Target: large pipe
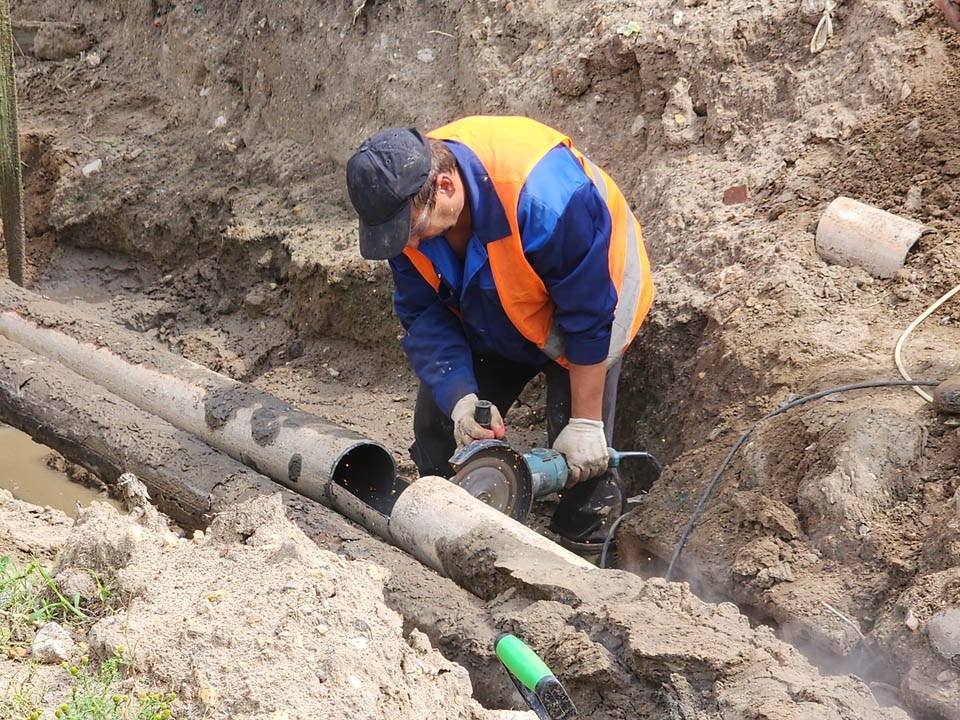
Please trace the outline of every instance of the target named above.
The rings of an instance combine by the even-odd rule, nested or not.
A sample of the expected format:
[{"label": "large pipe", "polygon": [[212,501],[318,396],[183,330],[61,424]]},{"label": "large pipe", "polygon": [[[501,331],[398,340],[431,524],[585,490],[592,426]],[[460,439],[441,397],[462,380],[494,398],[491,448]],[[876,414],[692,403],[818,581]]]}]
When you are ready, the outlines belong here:
[{"label": "large pipe", "polygon": [[271,479],[254,471],[188,433],[118,397],[54,361],[31,352],[19,344],[0,336],[0,421],[12,425],[95,474],[107,484],[114,484],[123,473],[132,472],[148,486],[151,498],[162,511],[186,528],[205,528],[221,507],[220,499],[227,484],[241,483],[265,492],[278,489]]},{"label": "large pipe", "polygon": [[5,280],[0,281],[0,307],[8,308],[0,314],[0,334],[35,353],[55,361],[127,401],[185,431],[300,494],[336,508],[348,517],[381,534],[386,533],[386,522],[395,499],[407,483],[397,478],[394,460],[385,447],[358,434],[291,407],[274,396],[259,391],[153,345],[141,335],[113,325],[97,323],[72,308],[44,299]]},{"label": "large pipe", "polygon": [[0,285],[0,328],[0,336],[61,365],[128,402],[164,420],[296,492],[327,505],[436,570],[484,597],[490,583],[474,578],[476,542],[483,544],[486,557],[515,557],[520,564],[558,564],[590,569],[589,563],[487,505],[442,478],[423,478],[412,485],[396,477],[395,462],[383,446],[296,409],[282,401],[153,345],[137,333],[112,325],[95,322],[75,309],[44,299],[5,280]]},{"label": "large pipe", "polygon": [[441,477],[423,477],[404,490],[394,504],[389,522],[389,535],[386,539],[415,557],[423,563],[484,599],[490,599],[504,590],[490,573],[490,564],[516,568],[538,568],[545,573],[551,568],[580,568],[586,570],[597,569],[592,564],[476,498],[460,487]]}]

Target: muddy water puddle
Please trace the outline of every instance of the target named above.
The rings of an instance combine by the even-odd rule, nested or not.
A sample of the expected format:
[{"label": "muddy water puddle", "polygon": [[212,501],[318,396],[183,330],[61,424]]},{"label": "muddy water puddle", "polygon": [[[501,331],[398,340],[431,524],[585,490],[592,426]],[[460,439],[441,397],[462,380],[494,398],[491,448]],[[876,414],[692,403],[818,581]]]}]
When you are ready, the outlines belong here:
[{"label": "muddy water puddle", "polygon": [[12,427],[0,423],[0,489],[7,489],[18,499],[35,505],[55,507],[75,519],[77,515],[77,505],[86,506],[93,500],[108,501],[107,495],[69,480],[65,475],[48,467],[45,460],[52,452],[49,448],[35,442],[27,435]]}]

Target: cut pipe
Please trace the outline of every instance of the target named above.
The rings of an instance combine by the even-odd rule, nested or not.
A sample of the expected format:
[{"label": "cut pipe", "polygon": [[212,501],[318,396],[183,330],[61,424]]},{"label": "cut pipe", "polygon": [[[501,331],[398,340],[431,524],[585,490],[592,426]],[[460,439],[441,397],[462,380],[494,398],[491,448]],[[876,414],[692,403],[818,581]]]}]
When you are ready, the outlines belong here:
[{"label": "cut pipe", "polygon": [[490,598],[505,589],[492,583],[488,573],[477,574],[475,566],[490,562],[482,556],[496,559],[494,564],[506,567],[527,567],[538,568],[546,573],[549,567],[596,569],[591,563],[481,501],[462,488],[443,478],[431,476],[420,478],[400,494],[392,510],[387,539],[422,562],[482,598]]},{"label": "cut pipe", "polygon": [[858,266],[877,278],[889,278],[902,268],[908,251],[928,229],[916,222],[841,195],[831,202],[818,223],[815,240],[816,250],[825,261],[845,266]]},{"label": "cut pipe", "polygon": [[396,477],[396,466],[387,448],[358,434],[298,410],[276,398],[157,347],[138,334],[119,327],[95,323],[72,308],[44,299],[5,280],[0,281],[0,307],[13,308],[0,313],[0,334],[39,355],[45,356],[140,408],[163,419],[296,492],[331,506],[336,497],[337,509],[363,525],[385,524],[399,491],[408,484]]},{"label": "cut pipe", "polygon": [[488,505],[441,477],[426,477],[411,484],[397,477],[393,458],[383,446],[296,409],[275,398],[153,345],[139,334],[117,326],[94,322],[75,309],[43,298],[0,279],[0,335],[30,351],[51,360],[135,406],[167,422],[298,493],[330,507],[483,598],[504,590],[500,580],[490,580],[489,563],[518,568],[594,569],[590,563]]}]

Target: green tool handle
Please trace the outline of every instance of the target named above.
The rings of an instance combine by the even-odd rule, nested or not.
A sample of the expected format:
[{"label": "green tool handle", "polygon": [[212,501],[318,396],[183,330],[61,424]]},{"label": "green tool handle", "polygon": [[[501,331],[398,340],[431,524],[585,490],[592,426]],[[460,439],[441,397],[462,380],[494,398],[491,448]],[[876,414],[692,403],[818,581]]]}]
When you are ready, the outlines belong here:
[{"label": "green tool handle", "polygon": [[495,646],[495,651],[498,657],[505,667],[531,691],[536,691],[538,683],[545,677],[554,675],[547,666],[530,648],[514,635],[504,634],[497,639]]}]

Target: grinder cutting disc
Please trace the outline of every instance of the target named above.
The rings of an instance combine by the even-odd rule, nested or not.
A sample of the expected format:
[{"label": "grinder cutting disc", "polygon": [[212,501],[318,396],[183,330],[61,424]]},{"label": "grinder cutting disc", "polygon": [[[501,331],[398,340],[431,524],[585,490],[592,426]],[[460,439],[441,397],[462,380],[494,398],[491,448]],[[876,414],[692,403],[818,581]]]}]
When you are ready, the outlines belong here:
[{"label": "grinder cutting disc", "polygon": [[532,481],[529,468],[522,455],[500,440],[483,440],[474,442],[458,451],[449,461],[456,473],[450,480],[478,499],[520,522],[525,520],[532,506]]}]

